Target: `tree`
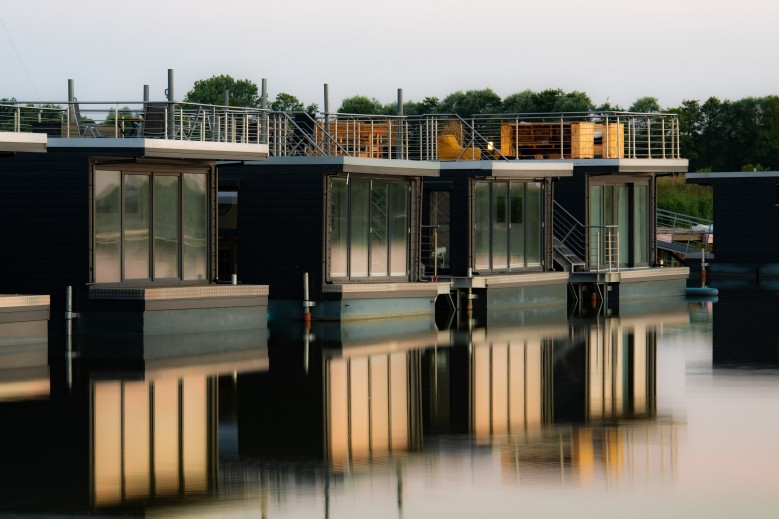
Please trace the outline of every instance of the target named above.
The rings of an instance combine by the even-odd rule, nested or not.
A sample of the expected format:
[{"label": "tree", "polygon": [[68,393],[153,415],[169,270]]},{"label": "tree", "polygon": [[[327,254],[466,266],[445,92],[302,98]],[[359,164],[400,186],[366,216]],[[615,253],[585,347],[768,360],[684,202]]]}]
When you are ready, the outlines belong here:
[{"label": "tree", "polygon": [[469,117],[473,115],[497,113],[501,112],[501,98],[492,90],[488,88],[479,90],[470,90],[465,92],[459,91],[450,94],[440,102],[439,109],[440,113],[453,113],[463,117]]},{"label": "tree", "polygon": [[116,111],[110,111],[107,115],[105,119],[105,123],[113,123],[116,117],[120,120],[125,119],[131,119],[136,117],[136,116],[127,105]]},{"label": "tree", "polygon": [[260,97],[257,85],[248,79],[235,80],[230,75],[219,75],[203,80],[195,81],[193,88],[185,95],[184,102],[218,105],[224,105],[224,92],[229,90],[229,106],[234,106],[256,108],[260,106]]},{"label": "tree", "polygon": [[381,102],[374,98],[370,98],[360,95],[356,95],[343,100],[341,106],[338,110],[338,113],[351,114],[368,114],[373,115],[383,113],[384,107]]},{"label": "tree", "polygon": [[632,112],[649,113],[656,113],[661,111],[660,106],[658,100],[654,97],[646,96],[638,99],[632,104],[628,111]]},{"label": "tree", "polygon": [[536,94],[527,88],[526,90],[516,93],[510,95],[505,98],[502,103],[502,111],[505,113],[532,113],[537,111],[536,102]]},{"label": "tree", "polygon": [[276,95],[276,96],[274,101],[270,105],[270,109],[274,111],[303,111],[304,107],[303,103],[298,98],[293,95],[281,92]]}]

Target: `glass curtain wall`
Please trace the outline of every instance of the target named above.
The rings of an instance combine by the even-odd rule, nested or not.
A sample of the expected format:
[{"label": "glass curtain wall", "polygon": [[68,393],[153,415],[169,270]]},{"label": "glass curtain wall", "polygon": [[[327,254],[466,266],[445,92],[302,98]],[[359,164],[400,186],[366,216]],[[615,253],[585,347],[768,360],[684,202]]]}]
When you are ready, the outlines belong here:
[{"label": "glass curtain wall", "polygon": [[342,178],[330,178],[329,235],[329,275],[331,279],[388,279],[408,276],[408,211],[408,183],[354,178],[348,182]]},{"label": "glass curtain wall", "polygon": [[94,175],[93,215],[94,241],[94,277],[96,283],[198,281],[208,280],[208,178],[206,173],[148,172],[95,170]]},{"label": "glass curtain wall", "polygon": [[473,239],[474,269],[481,272],[518,270],[542,266],[543,242],[542,184],[538,182],[507,181],[476,181],[474,185],[474,232]]}]

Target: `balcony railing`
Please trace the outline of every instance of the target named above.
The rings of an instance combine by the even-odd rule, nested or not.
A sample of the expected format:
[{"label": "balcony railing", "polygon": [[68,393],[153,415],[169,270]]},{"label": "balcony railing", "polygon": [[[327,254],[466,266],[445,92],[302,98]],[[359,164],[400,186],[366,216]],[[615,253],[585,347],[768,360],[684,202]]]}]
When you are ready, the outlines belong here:
[{"label": "balcony railing", "polygon": [[268,144],[271,156],[338,156],[414,160],[495,160],[554,159],[681,158],[678,118],[676,114],[657,114],[618,112],[519,114],[496,114],[465,118],[449,114],[402,116],[347,114],[312,114],[305,112],[275,112],[258,109],[171,102],[53,103],[32,105],[16,102],[0,104],[0,131],[39,132],[62,138],[85,137],[135,138],[140,137],[215,142],[236,142]]},{"label": "balcony railing", "polygon": [[150,102],[116,102],[108,103],[86,102],[29,104],[2,102],[0,106],[0,131],[46,133],[51,137],[70,138],[145,138],[211,142],[250,143],[267,143],[267,113],[262,110],[190,103]]}]

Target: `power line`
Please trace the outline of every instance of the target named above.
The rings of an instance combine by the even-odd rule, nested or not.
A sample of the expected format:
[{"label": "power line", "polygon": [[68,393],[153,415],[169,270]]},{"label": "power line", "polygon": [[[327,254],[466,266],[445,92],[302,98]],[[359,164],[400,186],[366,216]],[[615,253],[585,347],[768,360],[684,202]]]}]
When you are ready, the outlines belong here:
[{"label": "power line", "polygon": [[36,98],[40,101],[40,97],[28,71],[21,57],[7,28],[1,16],[0,18],[0,23],[3,27],[7,35],[13,49],[30,84],[35,94]]}]

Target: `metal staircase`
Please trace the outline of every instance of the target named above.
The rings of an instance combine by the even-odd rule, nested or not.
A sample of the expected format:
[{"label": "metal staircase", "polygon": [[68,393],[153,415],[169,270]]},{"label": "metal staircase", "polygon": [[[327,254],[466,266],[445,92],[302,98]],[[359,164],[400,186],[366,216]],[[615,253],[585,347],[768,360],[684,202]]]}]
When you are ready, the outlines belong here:
[{"label": "metal staircase", "polygon": [[560,268],[568,272],[575,272],[586,268],[586,263],[582,256],[585,249],[586,237],[585,226],[559,204],[555,200],[553,211],[553,238],[554,260]]}]

